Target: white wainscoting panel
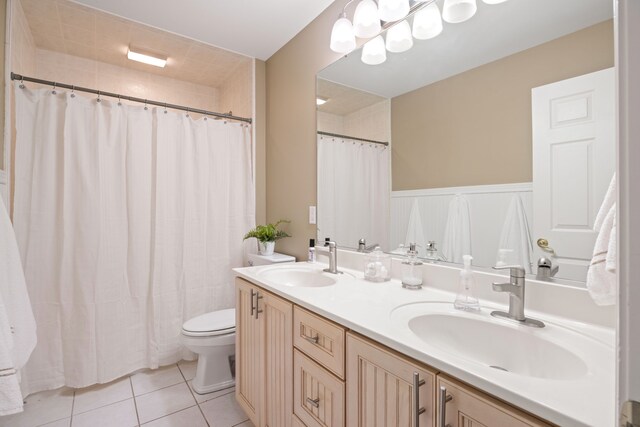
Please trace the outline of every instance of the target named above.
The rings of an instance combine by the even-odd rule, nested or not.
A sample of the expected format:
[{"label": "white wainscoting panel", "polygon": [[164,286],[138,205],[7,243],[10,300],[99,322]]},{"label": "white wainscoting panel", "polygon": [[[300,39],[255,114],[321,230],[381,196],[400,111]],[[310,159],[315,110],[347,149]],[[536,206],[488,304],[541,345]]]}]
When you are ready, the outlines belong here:
[{"label": "white wainscoting panel", "polygon": [[[426,241],[437,241],[437,248],[441,251],[450,202],[455,195],[462,195],[468,199],[470,207],[471,237],[472,254],[476,266],[491,266],[495,265],[501,231],[509,205],[514,195],[519,194],[523,202],[530,230],[532,226],[532,214],[533,208],[531,183],[516,183],[518,184],[489,185],[398,191],[391,192],[391,251],[401,244],[409,244],[405,241],[413,200],[417,200]],[[419,248],[420,256],[425,256],[425,248]]]}]

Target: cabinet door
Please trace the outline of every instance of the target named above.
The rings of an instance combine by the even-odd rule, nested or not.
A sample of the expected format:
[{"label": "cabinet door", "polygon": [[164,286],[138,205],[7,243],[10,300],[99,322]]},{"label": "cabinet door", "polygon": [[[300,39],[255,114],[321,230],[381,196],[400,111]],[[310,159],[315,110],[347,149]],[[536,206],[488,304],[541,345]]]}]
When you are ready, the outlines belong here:
[{"label": "cabinet door", "polygon": [[[421,366],[377,344],[350,333],[347,337],[347,424],[351,427],[373,427],[377,426],[394,427],[429,427],[434,425],[435,407],[434,389],[435,385],[435,374]],[[414,421],[417,414],[418,424]],[[417,398],[419,405],[415,404]]]},{"label": "cabinet door", "polygon": [[319,365],[296,349],[294,353],[294,414],[308,427],[344,427],[344,382]]},{"label": "cabinet door", "polygon": [[254,425],[259,426],[260,403],[261,393],[261,365],[260,320],[256,318],[256,297],[257,287],[237,277],[236,285],[236,399]]},{"label": "cabinet door", "polygon": [[267,292],[259,290],[259,307],[261,311],[258,316],[263,324],[262,335],[262,344],[264,363],[264,370],[263,401],[261,423],[262,427],[289,427],[291,423],[293,399],[292,387],[293,381],[292,377],[293,371],[292,354],[293,348],[292,339],[293,317],[293,305],[286,301]]},{"label": "cabinet door", "polygon": [[[441,404],[442,395],[451,396],[445,406],[445,420],[438,424],[453,427],[550,427],[550,425],[497,400],[481,392],[477,391],[454,380],[439,375],[437,380],[438,388],[438,403]],[[442,415],[438,412],[438,418]]]}]

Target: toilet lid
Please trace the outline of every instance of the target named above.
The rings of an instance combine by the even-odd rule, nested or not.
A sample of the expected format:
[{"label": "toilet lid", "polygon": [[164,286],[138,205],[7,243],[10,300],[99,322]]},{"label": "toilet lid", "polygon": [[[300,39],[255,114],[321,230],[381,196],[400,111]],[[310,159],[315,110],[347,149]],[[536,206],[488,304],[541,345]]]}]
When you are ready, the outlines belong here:
[{"label": "toilet lid", "polygon": [[229,333],[235,331],[235,309],[226,309],[203,314],[187,321],[183,325],[183,332],[194,333],[200,335],[204,334],[217,335],[224,333]]}]

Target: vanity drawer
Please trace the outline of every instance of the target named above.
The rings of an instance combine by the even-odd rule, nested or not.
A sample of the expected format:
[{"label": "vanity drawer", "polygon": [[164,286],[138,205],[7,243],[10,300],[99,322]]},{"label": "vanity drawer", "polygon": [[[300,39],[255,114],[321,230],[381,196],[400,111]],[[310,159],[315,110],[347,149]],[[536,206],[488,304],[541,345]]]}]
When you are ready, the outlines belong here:
[{"label": "vanity drawer", "polygon": [[345,366],[344,358],[345,346],[345,329],[312,313],[294,305],[294,323],[293,340],[294,346],[305,353],[310,357],[334,373],[344,380]]},{"label": "vanity drawer", "polygon": [[294,387],[293,394],[294,398],[293,413],[308,427],[341,427],[345,425],[345,383],[296,349],[294,349]]}]

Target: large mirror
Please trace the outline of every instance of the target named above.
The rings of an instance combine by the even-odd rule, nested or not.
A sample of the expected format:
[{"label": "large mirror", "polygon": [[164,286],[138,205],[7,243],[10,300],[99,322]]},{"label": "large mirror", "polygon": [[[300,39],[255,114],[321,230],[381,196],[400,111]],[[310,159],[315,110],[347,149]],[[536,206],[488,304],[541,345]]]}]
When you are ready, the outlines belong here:
[{"label": "large mirror", "polygon": [[[367,248],[378,244],[384,251],[403,255],[410,243],[416,243],[420,256],[430,261],[460,263],[464,254],[472,254],[476,266],[489,267],[498,263],[523,265],[529,273],[540,278],[583,286],[598,234],[596,220],[615,170],[615,98],[613,16],[611,0],[511,0],[494,5],[477,0],[477,13],[464,23],[448,23],[424,7],[405,20],[383,33],[384,40],[375,39],[332,64],[317,75],[318,241],[330,238],[343,248],[358,248],[361,238]],[[416,19],[437,24],[419,36],[432,38],[403,40],[401,32],[388,33],[399,25],[412,28]],[[384,50],[385,41],[388,49],[397,50],[412,44],[411,48],[401,53]],[[443,10],[443,0],[437,0],[438,12]],[[438,35],[437,22],[444,22]]]}]

